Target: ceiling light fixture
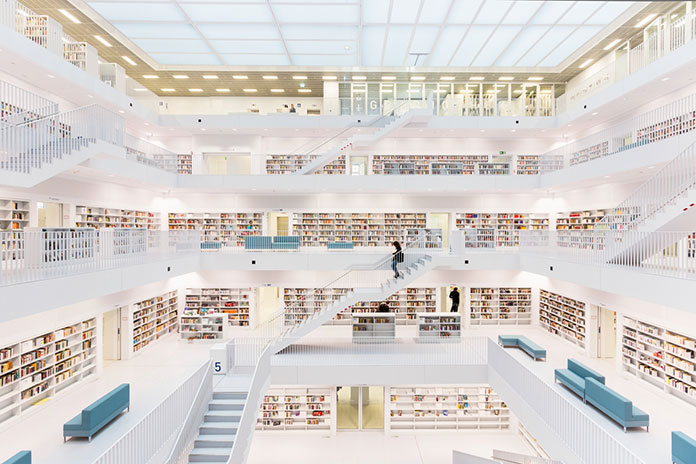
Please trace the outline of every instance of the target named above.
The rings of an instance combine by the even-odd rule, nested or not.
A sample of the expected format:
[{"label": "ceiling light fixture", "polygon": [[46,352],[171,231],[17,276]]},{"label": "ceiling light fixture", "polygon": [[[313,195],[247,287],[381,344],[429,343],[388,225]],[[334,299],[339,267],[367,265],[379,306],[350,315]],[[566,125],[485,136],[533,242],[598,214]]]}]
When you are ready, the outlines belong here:
[{"label": "ceiling light fixture", "polygon": [[126,112],[123,110],[118,110],[119,113],[123,114]]},{"label": "ceiling light fixture", "polygon": [[528,78],[529,81],[543,81],[544,77],[538,76],[533,76]]},{"label": "ceiling light fixture", "polygon": [[383,80],[387,80],[391,81],[396,80],[396,76],[382,76],[381,79]]},{"label": "ceiling light fixture", "polygon": [[296,75],[291,77],[295,80],[306,80],[308,76]]},{"label": "ceiling light fixture", "polygon": [[550,89],[544,89],[546,90],[541,90],[540,93],[543,94],[551,94],[552,92],[552,90]]},{"label": "ceiling light fixture", "polygon": [[76,24],[80,24],[81,22],[72,14],[66,10],[64,9],[59,9],[58,11],[64,16]]},{"label": "ceiling light fixture", "polygon": [[134,60],[127,56],[122,56],[122,59],[132,66],[136,66],[137,64]]},{"label": "ceiling light fixture", "polygon": [[313,91],[310,89],[298,89],[298,92],[303,93],[310,93]]},{"label": "ceiling light fixture", "polygon": [[665,77],[661,79],[662,82],[667,81],[671,78],[667,77]]},{"label": "ceiling light fixture", "polygon": [[592,114],[593,116],[598,114],[598,112],[593,112]]},{"label": "ceiling light fixture", "polygon": [[175,92],[176,90],[172,88],[162,88],[161,91],[164,92]]},{"label": "ceiling light fixture", "polygon": [[469,80],[474,81],[483,81],[485,78],[482,76],[473,76],[469,78]]},{"label": "ceiling light fixture", "polygon": [[440,79],[442,81],[451,81],[455,80],[455,77],[453,76],[441,76]]},{"label": "ceiling light fixture", "polygon": [[635,25],[636,28],[639,28],[643,26],[654,19],[656,16],[656,14],[652,13],[654,14],[650,14],[647,16],[642,20]]},{"label": "ceiling light fixture", "polygon": [[70,43],[70,41],[64,36],[60,39],[65,43]]},{"label": "ceiling light fixture", "polygon": [[423,81],[427,78],[424,76],[412,76],[410,80],[415,81]]},{"label": "ceiling light fixture", "polygon": [[143,92],[148,90],[145,88],[134,88],[134,91],[139,92]]},{"label": "ceiling light fixture", "polygon": [[366,80],[367,78],[366,76],[358,75],[354,75],[353,77],[352,75],[352,80]]},{"label": "ceiling light fixture", "polygon": [[273,93],[284,93],[285,91],[284,89],[274,88],[275,89],[271,89],[269,90]]},{"label": "ceiling light fixture", "polygon": [[228,88],[218,88],[220,89],[216,89],[216,92],[222,93],[226,93],[230,92],[230,89]]},{"label": "ceiling light fixture", "polygon": [[[218,76],[216,75],[202,75],[203,79],[209,80],[213,80],[218,79]],[[235,79],[239,78],[241,77],[235,76],[232,77]],[[246,77],[247,76],[243,77],[246,78]]]},{"label": "ceiling light fixture", "polygon": [[499,76],[499,81],[511,81],[515,78],[512,76],[501,76],[500,78]]},{"label": "ceiling light fixture", "polygon": [[145,79],[157,79],[160,77],[157,75],[143,75],[142,77]]},{"label": "ceiling light fixture", "polygon": [[49,74],[46,76],[52,79],[56,77],[55,76],[51,74]]},{"label": "ceiling light fixture", "polygon": [[337,80],[337,76],[333,76],[325,75],[327,76],[322,76],[322,79],[325,80]]},{"label": "ceiling light fixture", "polygon": [[175,79],[187,79],[190,77],[187,75],[173,75],[172,77]]},{"label": "ceiling light fixture", "polygon": [[[247,80],[248,78],[248,76],[246,75],[233,75],[232,78],[236,80]],[[217,76],[214,77],[217,78]]]},{"label": "ceiling light fixture", "polygon": [[257,89],[255,88],[247,88],[243,89],[243,92],[249,93],[253,93],[257,92]]},{"label": "ceiling light fixture", "polygon": [[604,47],[603,50],[607,51],[608,50],[612,48],[620,42],[620,39],[615,39]]},{"label": "ceiling light fixture", "polygon": [[197,93],[203,92],[203,89],[197,88],[196,88],[187,89],[190,91],[188,92]]},{"label": "ceiling light fixture", "polygon": [[108,47],[112,47],[112,46],[109,42],[99,35],[94,35],[95,40],[96,39],[100,42],[105,46]]},{"label": "ceiling light fixture", "polygon": [[261,77],[265,80],[277,80],[278,78],[278,76],[274,75],[265,75]]},{"label": "ceiling light fixture", "polygon": [[586,67],[591,63],[594,61],[594,60],[590,58],[582,63],[579,67],[581,69]]}]

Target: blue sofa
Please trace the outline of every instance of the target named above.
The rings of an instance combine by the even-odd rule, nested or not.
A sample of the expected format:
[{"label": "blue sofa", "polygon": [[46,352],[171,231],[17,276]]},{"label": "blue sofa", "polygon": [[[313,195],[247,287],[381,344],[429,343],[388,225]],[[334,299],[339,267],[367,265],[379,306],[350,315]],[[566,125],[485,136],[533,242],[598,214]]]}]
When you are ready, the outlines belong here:
[{"label": "blue sofa", "polygon": [[640,427],[645,426],[649,431],[649,415],[644,412],[633,405],[632,402],[593,378],[589,377],[585,379],[585,396],[586,402],[591,404],[623,426],[625,432],[628,427]]},{"label": "blue sofa", "polygon": [[672,438],[672,462],[675,464],[692,464],[696,463],[696,440],[695,440],[682,432],[673,431],[671,436]]},{"label": "blue sofa", "polygon": [[223,243],[219,242],[201,242],[200,246],[202,250],[211,249],[216,250],[221,248]]},{"label": "blue sofa", "polygon": [[32,460],[31,459],[31,451],[25,450],[26,451],[21,451],[2,463],[3,464],[31,464]]},{"label": "blue sofa", "polygon": [[350,250],[354,249],[354,244],[351,242],[328,242],[327,245],[327,249],[330,250],[341,250],[348,249]]},{"label": "blue sofa", "polygon": [[63,428],[64,442],[69,437],[87,437],[90,442],[91,437],[104,427],[124,410],[129,410],[130,400],[130,391],[129,384],[121,384],[121,385],[91,404],[71,420],[64,424]]},{"label": "blue sofa", "polygon": [[246,249],[272,249],[272,238],[269,236],[245,236],[244,247]]},{"label": "blue sofa", "polygon": [[568,359],[566,369],[554,369],[554,379],[567,387],[578,395],[586,402],[585,395],[585,381],[587,377],[592,378],[602,384],[605,384],[605,378],[604,376],[573,359]]},{"label": "blue sofa", "polygon": [[299,249],[300,245],[300,236],[274,236],[272,239],[272,249],[289,249],[294,250]]},{"label": "blue sofa", "polygon": [[531,356],[535,360],[542,359],[546,359],[546,350],[526,337],[519,335],[498,335],[498,343],[504,347],[516,347],[521,349]]}]

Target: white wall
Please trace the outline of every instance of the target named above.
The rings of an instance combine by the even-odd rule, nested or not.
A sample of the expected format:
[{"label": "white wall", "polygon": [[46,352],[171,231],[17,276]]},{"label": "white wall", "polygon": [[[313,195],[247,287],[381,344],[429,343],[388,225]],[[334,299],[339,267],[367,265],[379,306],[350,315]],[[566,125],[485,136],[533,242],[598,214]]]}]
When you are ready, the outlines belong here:
[{"label": "white wall", "polygon": [[[232,97],[186,97],[182,96],[172,97],[159,97],[159,101],[165,103],[160,108],[160,114],[194,114],[209,115],[214,114],[247,113],[250,108],[254,107],[259,109],[259,114],[273,114],[285,105],[294,104],[297,110],[297,114],[304,115],[308,108],[323,110],[323,98],[300,97],[289,95],[284,95],[277,97],[260,97],[256,96],[242,97],[238,96]],[[226,87],[223,83],[219,87]]]}]

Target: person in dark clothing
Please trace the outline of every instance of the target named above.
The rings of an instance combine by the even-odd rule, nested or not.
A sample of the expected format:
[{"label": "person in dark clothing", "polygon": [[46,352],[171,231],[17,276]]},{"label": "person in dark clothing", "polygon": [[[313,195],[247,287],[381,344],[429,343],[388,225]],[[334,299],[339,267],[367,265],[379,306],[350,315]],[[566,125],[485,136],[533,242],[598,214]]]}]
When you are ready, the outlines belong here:
[{"label": "person in dark clothing", "polygon": [[390,309],[387,303],[381,303],[378,308],[378,312],[383,313],[389,313],[390,311]]},{"label": "person in dark clothing", "polygon": [[449,297],[452,301],[451,312],[458,312],[458,309],[460,301],[460,294],[457,287],[454,287],[451,292],[450,291]]},{"label": "person in dark clothing", "polygon": [[289,111],[291,113],[296,113],[296,110],[293,103],[292,105],[291,103]]},{"label": "person in dark clothing", "polygon": [[398,270],[398,263],[404,261],[404,254],[401,247],[400,243],[394,240],[393,245],[395,247],[395,251],[393,252],[392,265],[392,269],[394,272],[394,278],[399,278],[400,274]]}]

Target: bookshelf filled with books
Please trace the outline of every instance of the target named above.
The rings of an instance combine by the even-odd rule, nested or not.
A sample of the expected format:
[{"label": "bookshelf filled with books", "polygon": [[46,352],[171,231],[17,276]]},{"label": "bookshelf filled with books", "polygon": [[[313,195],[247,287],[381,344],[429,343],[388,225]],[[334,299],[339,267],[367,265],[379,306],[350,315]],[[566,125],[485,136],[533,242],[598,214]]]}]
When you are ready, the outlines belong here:
[{"label": "bookshelf filled with books", "polygon": [[475,325],[531,325],[532,297],[532,289],[528,287],[471,287],[470,292],[470,324]]},{"label": "bookshelf filled with books", "polygon": [[244,246],[244,240],[246,236],[256,236],[261,235],[263,228],[263,212],[236,213],[228,212],[204,213],[168,213],[168,230],[201,230],[202,240],[206,242],[219,242],[226,246]]},{"label": "bookshelf filled with books", "polygon": [[352,314],[352,337],[353,343],[386,343],[394,340],[395,336],[395,315],[392,313],[363,313],[361,314]]},{"label": "bookshelf filled with books", "polygon": [[388,390],[389,400],[386,404],[386,427],[389,432],[396,432],[427,430],[508,430],[511,425],[511,414],[505,402],[487,385],[447,386],[391,386]]},{"label": "bookshelf filled with books", "polygon": [[76,210],[75,223],[77,227],[108,228],[141,228],[151,230],[160,230],[160,213],[156,212],[140,210],[132,210],[116,208],[107,208],[77,205]]},{"label": "bookshelf filled with books", "polygon": [[696,337],[692,335],[687,335],[681,330],[675,330],[634,318],[624,316],[623,320],[622,345],[622,365],[625,371],[660,388],[665,392],[672,394],[692,404],[696,404]]},{"label": "bookshelf filled with books", "polygon": [[257,421],[256,430],[263,431],[290,431],[294,430],[332,432],[336,430],[336,400],[335,387],[281,387],[271,386],[266,393],[263,400]]},{"label": "bookshelf filled with books", "polygon": [[96,48],[85,42],[78,42],[67,39],[63,41],[63,56],[65,60],[82,70],[87,72],[95,77],[99,75],[99,71],[98,54]]},{"label": "bookshelf filled with books", "polygon": [[356,246],[379,246],[383,247],[390,246],[393,241],[405,243],[408,235],[415,232],[409,233],[409,229],[426,229],[426,213],[344,213],[322,212],[320,213],[293,213],[292,224],[293,235],[300,236],[302,246],[325,246],[330,242],[351,242]]},{"label": "bookshelf filled with books", "polygon": [[596,224],[610,211],[605,209],[598,209],[596,210],[589,210],[565,212],[558,213],[556,220],[556,230],[594,230]]},{"label": "bookshelf filled with books", "polygon": [[17,230],[23,230],[24,228],[29,226],[30,202],[27,200],[0,198],[0,230],[6,231]]},{"label": "bookshelf filled with books", "polygon": [[181,339],[189,341],[198,340],[204,340],[209,341],[222,340],[224,336],[225,319],[224,314],[217,313],[205,314],[199,314],[192,310],[185,309],[181,317],[180,328]]},{"label": "bookshelf filled with books", "polygon": [[435,342],[450,341],[459,342],[462,328],[461,321],[461,315],[457,313],[417,313],[418,329],[418,342]]},{"label": "bookshelf filled with books", "polygon": [[187,288],[185,300],[185,313],[194,313],[197,315],[209,315],[218,314],[227,318],[228,326],[249,327],[251,323],[251,311],[253,296],[253,292],[251,288]]},{"label": "bookshelf filled with books", "polygon": [[586,314],[585,303],[579,301],[565,296],[542,289],[540,290],[539,313],[540,325],[551,333],[578,345],[584,349],[586,345]]},{"label": "bookshelf filled with books", "polygon": [[[301,169],[312,161],[319,157],[315,155],[310,156],[304,155],[281,155],[268,155],[266,158],[266,174],[277,175],[291,174]],[[346,174],[346,159],[345,155],[341,155],[319,169],[313,174],[326,175],[342,175]]]},{"label": "bookshelf filled with books", "polygon": [[192,162],[193,154],[177,154],[177,164],[176,168],[178,174],[191,175],[192,173]]},{"label": "bookshelf filled with books", "polygon": [[549,224],[548,214],[520,213],[468,213],[457,213],[455,219],[456,228],[467,230],[465,240],[465,247],[474,248],[513,247],[519,246],[519,231],[524,230],[548,230]]},{"label": "bookshelf filled with books", "polygon": [[0,348],[0,422],[7,420],[41,404],[70,386],[79,382],[96,373],[97,369],[97,330],[95,318],[89,318],[35,336]]},{"label": "bookshelf filled with books", "polygon": [[131,308],[132,354],[136,353],[165,336],[178,331],[179,313],[178,291],[174,290],[136,303]]},{"label": "bookshelf filled with books", "polygon": [[507,175],[512,173],[513,162],[516,161],[516,168],[515,172],[519,175],[534,175],[539,174],[540,155],[507,155],[503,154],[491,155],[405,155],[397,154],[395,155],[373,155],[371,159],[372,165],[372,174],[377,175]]}]

